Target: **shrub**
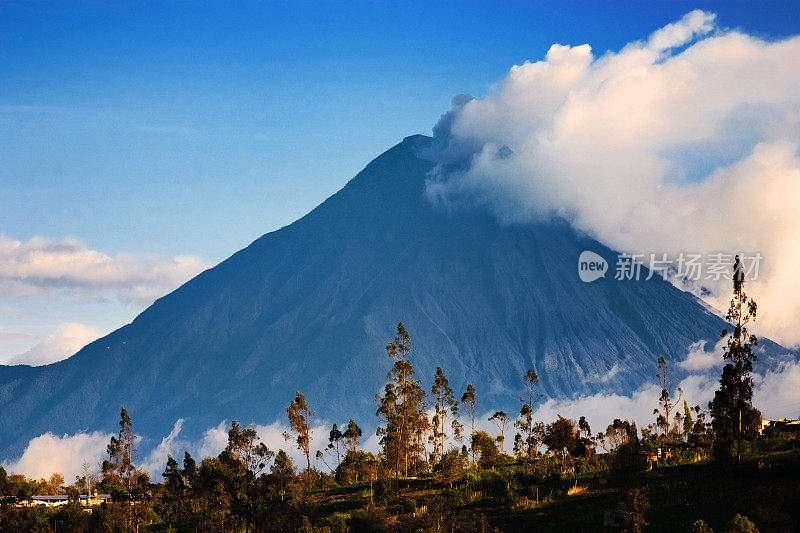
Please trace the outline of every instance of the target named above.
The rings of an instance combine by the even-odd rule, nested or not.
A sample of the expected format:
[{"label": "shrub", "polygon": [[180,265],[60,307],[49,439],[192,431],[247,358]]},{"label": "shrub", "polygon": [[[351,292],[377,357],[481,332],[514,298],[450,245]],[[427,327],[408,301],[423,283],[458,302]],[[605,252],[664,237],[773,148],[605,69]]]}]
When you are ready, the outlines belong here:
[{"label": "shrub", "polygon": [[691,529],[691,533],[713,533],[713,530],[701,519],[692,523]]},{"label": "shrub", "polygon": [[478,460],[478,467],[483,470],[492,469],[498,464],[500,457],[493,438],[483,431],[477,431],[472,438],[472,448],[479,452],[480,456]]},{"label": "shrub", "polygon": [[392,478],[386,478],[384,479],[380,479],[375,482],[373,488],[373,494],[376,502],[385,503],[391,500],[397,492],[397,482]]},{"label": "shrub", "polygon": [[624,531],[630,533],[639,533],[643,532],[648,524],[644,517],[649,507],[649,503],[645,489],[631,489],[626,492],[620,506],[623,513],[623,521]]},{"label": "shrub", "polygon": [[442,481],[451,487],[454,482],[460,478],[466,465],[465,457],[456,449],[452,449],[444,454],[441,460],[434,470],[442,473]]},{"label": "shrub", "polygon": [[355,533],[364,532],[388,532],[390,529],[390,517],[387,511],[375,506],[371,505],[363,510],[354,512],[349,522],[350,530]]},{"label": "shrub", "polygon": [[648,464],[647,458],[641,446],[634,442],[627,442],[619,446],[615,451],[610,460],[610,477],[617,479],[627,479],[635,475],[647,470]]},{"label": "shrub", "polygon": [[509,494],[509,484],[505,477],[501,473],[492,471],[485,471],[480,473],[479,480],[477,484],[479,489],[483,492],[484,496],[500,498],[506,498]]},{"label": "shrub", "polygon": [[729,533],[758,533],[758,530],[755,526],[747,517],[739,514],[736,514],[732,520],[729,525]]}]

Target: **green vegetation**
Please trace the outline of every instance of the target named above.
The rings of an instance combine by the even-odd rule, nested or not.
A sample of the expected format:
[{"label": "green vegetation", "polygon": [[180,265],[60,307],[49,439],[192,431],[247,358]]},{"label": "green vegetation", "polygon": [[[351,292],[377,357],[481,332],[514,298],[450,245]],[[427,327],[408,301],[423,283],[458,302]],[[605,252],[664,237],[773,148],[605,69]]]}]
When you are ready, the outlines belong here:
[{"label": "green vegetation", "polygon": [[[605,511],[619,511],[628,531],[702,531],[754,531],[743,526],[745,516],[760,531],[796,531],[800,526],[800,489],[800,439],[786,434],[744,443],[742,465],[732,467],[710,461],[707,448],[674,448],[672,455],[643,473],[618,472],[630,467],[626,447],[586,457],[543,455],[531,461],[504,455],[482,464],[486,452],[476,450],[478,465],[468,468],[466,458],[456,449],[447,452],[434,471],[396,481],[364,451],[349,452],[334,477],[314,471],[310,490],[284,451],[277,454],[269,471],[256,477],[227,449],[218,458],[206,458],[198,469],[188,457],[181,468],[176,460],[168,460],[164,483],[142,485],[142,490],[152,498],[126,502],[124,498],[95,508],[93,514],[84,513],[77,503],[55,509],[17,508],[4,504],[0,510],[0,531],[136,531],[128,516],[135,515],[140,531],[543,531],[602,531]],[[27,482],[16,476],[1,476],[5,487],[19,490]],[[649,450],[658,443],[640,442],[643,449]],[[42,491],[37,487],[28,489],[29,493]],[[771,450],[763,450],[767,440]]]},{"label": "green vegetation", "polygon": [[[304,532],[533,531],[653,531],[736,532],[800,530],[800,436],[775,426],[760,433],[760,413],[751,405],[754,338],[743,325],[755,318],[755,304],[742,293],[743,278],[734,275],[734,298],[729,316],[736,329],[728,337],[725,368],[711,408],[711,423],[699,406],[692,408],[673,387],[665,358],[658,357],[660,389],[654,423],[640,430],[632,420],[616,419],[594,437],[585,416],[576,421],[562,416],[548,422],[534,420],[538,376],[533,369],[526,370],[520,411],[516,421],[500,410],[486,418],[498,429],[495,436],[474,427],[480,391],[468,385],[458,401],[442,368],[437,367],[428,396],[413,368],[411,336],[401,322],[386,351],[393,362],[382,395],[376,396],[380,449],[375,454],[358,448],[364,433],[352,418],[343,431],[334,423],[316,458],[326,469],[312,466],[311,403],[298,391],[286,410],[290,431],[284,435],[303,455],[305,467],[299,471],[285,450],[270,451],[253,429],[231,422],[226,448],[217,456],[203,458],[199,465],[186,451],[182,463],[167,455],[162,483],[156,483],[136,467],[136,440],[132,420],[122,407],[118,434],[110,439],[99,480],[92,480],[88,472],[67,488],[59,475],[37,482],[0,470],[0,531]],[[53,494],[66,489],[70,503],[58,508],[24,507],[34,494]],[[113,497],[86,513],[77,498],[89,486]],[[505,453],[504,442],[508,425],[517,429],[512,455]],[[466,412],[470,424],[468,437],[458,417],[459,406]]]}]

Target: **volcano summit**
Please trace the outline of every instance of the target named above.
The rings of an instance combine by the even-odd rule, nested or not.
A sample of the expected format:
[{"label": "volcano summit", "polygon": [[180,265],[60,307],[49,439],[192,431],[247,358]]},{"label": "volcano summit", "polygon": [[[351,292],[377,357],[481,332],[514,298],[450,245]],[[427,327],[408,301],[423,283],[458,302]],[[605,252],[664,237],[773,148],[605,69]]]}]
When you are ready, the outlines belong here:
[{"label": "volcano summit", "polygon": [[140,434],[155,437],[167,434],[177,418],[185,418],[184,431],[190,438],[226,419],[270,421],[281,418],[296,389],[304,392],[319,419],[339,421],[355,418],[365,429],[375,425],[373,395],[382,388],[390,363],[384,348],[400,320],[405,324],[417,349],[411,356],[419,378],[426,384],[440,365],[457,391],[473,382],[485,408],[515,410],[525,368],[536,369],[544,396],[562,398],[598,392],[626,393],[654,379],[659,354],[672,363],[685,358],[689,345],[705,338],[712,347],[725,323],[696,298],[656,276],[647,281],[617,281],[612,274],[585,284],[575,271],[580,253],[589,250],[614,265],[617,254],[589,237],[576,232],[563,220],[509,225],[478,209],[451,209],[431,203],[424,195],[426,180],[435,163],[426,157],[433,139],[418,135],[407,138],[375,159],[346,186],[300,220],[264,236],[157,301],[129,324],[90,344],[69,359],[43,367],[0,366],[0,457],[18,455],[31,438],[49,431],[57,433],[114,428],[122,404],[128,409]]}]

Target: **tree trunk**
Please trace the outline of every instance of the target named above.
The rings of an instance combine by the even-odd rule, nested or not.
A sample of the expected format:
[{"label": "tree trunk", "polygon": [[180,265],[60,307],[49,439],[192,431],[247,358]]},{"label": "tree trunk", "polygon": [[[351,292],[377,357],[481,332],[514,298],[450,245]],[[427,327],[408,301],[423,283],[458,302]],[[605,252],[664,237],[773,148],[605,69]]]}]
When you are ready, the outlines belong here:
[{"label": "tree trunk", "polygon": [[737,450],[737,463],[741,464],[741,453],[742,431],[742,409],[741,404],[739,408],[738,419],[738,427]]}]

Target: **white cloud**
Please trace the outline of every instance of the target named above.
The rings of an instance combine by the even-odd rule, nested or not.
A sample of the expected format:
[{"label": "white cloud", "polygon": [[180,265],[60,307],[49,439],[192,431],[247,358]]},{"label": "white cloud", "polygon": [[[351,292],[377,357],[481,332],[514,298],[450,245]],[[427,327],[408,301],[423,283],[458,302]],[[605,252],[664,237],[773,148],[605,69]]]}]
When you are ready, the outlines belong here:
[{"label": "white cloud", "polygon": [[762,376],[754,375],[754,392],[753,401],[755,406],[761,410],[763,418],[776,419],[781,417],[792,418],[800,418],[800,361],[783,362],[776,370],[767,372]]},{"label": "white cloud", "polygon": [[165,468],[168,455],[172,455],[175,460],[182,464],[183,456],[183,452],[187,450],[187,443],[178,439],[183,426],[184,418],[179,418],[168,435],[162,439],[160,443],[153,449],[141,463],[140,468],[150,473],[153,480],[161,480],[161,474]]},{"label": "white cloud", "polygon": [[[581,416],[586,416],[595,434],[599,431],[604,430],[615,418],[628,419],[636,422],[639,427],[645,427],[654,421],[653,410],[657,407],[661,389],[654,383],[641,387],[629,396],[602,393],[573,399],[549,399],[535,408],[534,419],[545,422],[553,421],[559,415],[576,420]],[[762,416],[767,419],[775,419],[781,417],[794,418],[800,415],[800,362],[785,362],[773,371],[768,371],[764,374],[753,374],[754,386],[753,405],[762,411]],[[719,374],[715,372],[689,375],[677,385],[683,392],[682,400],[686,400],[690,407],[698,405],[704,410],[708,410],[708,402],[713,399],[714,393],[718,387]]]},{"label": "white cloud", "polygon": [[[488,206],[506,224],[559,216],[617,250],[646,253],[715,252],[760,252],[764,257],[757,281],[749,282],[746,288],[759,303],[758,333],[790,345],[800,343],[800,289],[795,272],[800,260],[800,90],[800,36],[770,43],[744,33],[714,28],[714,15],[695,10],[679,21],[654,32],[648,40],[631,43],[618,52],[595,57],[588,45],[574,46],[553,45],[544,60],[512,67],[497,91],[479,100],[460,97],[434,130],[443,147],[439,155],[446,162],[466,153],[474,153],[466,172],[434,172],[426,189],[430,198],[446,205]],[[717,308],[727,308],[729,281],[707,282],[708,301]]]},{"label": "white cloud", "polygon": [[215,427],[210,428],[204,431],[203,437],[197,446],[199,458],[217,455],[223,451],[227,445],[228,437],[228,426],[225,420]]},{"label": "white cloud", "polygon": [[[48,477],[55,472],[61,472],[69,482],[79,473],[85,460],[95,472],[104,457],[111,434],[98,431],[58,437],[48,432],[31,440],[20,458],[4,464],[8,471],[36,478]],[[560,415],[576,420],[582,416],[586,417],[594,432],[603,431],[615,418],[630,419],[642,428],[653,422],[653,410],[657,405],[660,389],[653,383],[641,387],[629,396],[603,393],[571,399],[548,399],[534,407],[534,420],[549,423]],[[800,416],[800,362],[783,362],[778,368],[762,375],[754,374],[754,404],[768,420],[783,417],[792,418]],[[207,429],[198,441],[180,438],[185,419],[178,419],[169,433],[139,462],[139,467],[149,471],[153,480],[160,480],[168,453],[182,463],[183,452],[188,451],[199,462],[206,457],[218,455],[226,446],[229,423],[223,421],[217,426]],[[678,384],[688,404],[706,409],[718,385],[718,372],[689,375]],[[286,441],[282,434],[289,428],[281,419],[268,424],[252,424],[262,441],[272,450],[284,449],[299,468],[305,468],[305,458],[292,441]],[[311,466],[324,470],[324,465],[313,459],[317,450],[323,450],[328,443],[329,422],[319,421],[312,426]],[[373,433],[369,433],[365,424],[361,448],[373,452],[379,449],[379,438]],[[493,410],[476,416],[476,429],[496,434],[496,427],[487,421]],[[506,429],[506,451],[510,451],[515,431],[512,423],[517,413],[508,412],[511,421]],[[465,428],[469,428],[470,420],[462,413],[459,418]],[[137,441],[140,448],[146,445],[146,439]]]},{"label": "white cloud", "polygon": [[34,479],[49,478],[52,473],[58,472],[62,474],[67,483],[73,482],[76,475],[82,475],[82,465],[85,461],[93,472],[99,471],[98,464],[103,461],[106,451],[106,446],[110,440],[111,434],[96,431],[92,433],[83,433],[72,435],[65,434],[60,437],[49,432],[34,438],[29,443],[19,459],[5,465],[6,470],[13,473],[22,474]]},{"label": "white cloud", "polygon": [[87,248],[85,244],[73,239],[50,240],[35,236],[26,242],[16,241],[0,233],[0,294],[10,297],[50,295],[55,294],[68,296],[77,300],[100,300],[111,294],[124,303],[133,302],[140,305],[148,305],[157,298],[174,289],[209,266],[207,262],[195,257],[181,256],[166,258],[152,254],[137,255],[129,254],[118,254],[113,256]]},{"label": "white cloud", "polygon": [[[199,463],[204,457],[216,457],[227,447],[230,423],[222,421],[216,426],[206,429],[199,440],[193,441],[180,437],[184,422],[182,418],[176,421],[170,433],[154,448],[146,456],[141,462],[140,467],[150,473],[152,479],[160,479],[166,464],[167,456],[169,453],[181,464],[184,452],[188,451]],[[270,424],[250,424],[246,426],[255,429],[261,442],[274,452],[283,449],[292,459],[298,468],[305,468],[306,461],[305,456],[296,446],[293,440],[286,441],[283,434],[290,429],[283,421],[277,420]],[[322,420],[311,427],[311,466],[324,469],[324,465],[316,463],[315,456],[317,450],[324,450],[328,443],[330,425]]]},{"label": "white cloud", "polygon": [[696,36],[706,34],[710,32],[714,29],[715,14],[696,10],[687,14],[678,22],[667,25],[653,33],[647,41],[647,47],[657,52],[662,52],[677,47],[682,46],[692,41]]},{"label": "white cloud", "polygon": [[707,340],[701,340],[690,345],[686,360],[678,362],[678,366],[688,371],[700,371],[709,369],[717,366],[721,366],[723,362],[723,353],[726,343],[726,339],[722,339],[715,344],[714,350],[706,351]]},{"label": "white cloud", "polygon": [[[534,408],[534,420],[550,423],[560,415],[577,421],[581,416],[585,416],[595,434],[599,431],[604,430],[615,418],[628,419],[634,421],[639,425],[647,426],[652,420],[652,411],[656,407],[660,389],[654,384],[639,389],[630,396],[626,396],[615,394],[599,394],[568,400],[548,399]],[[514,441],[507,439],[510,435],[506,434],[507,443]],[[514,430],[510,433],[513,437]]]},{"label": "white cloud", "polygon": [[67,323],[59,326],[56,332],[43,338],[29,350],[13,357],[4,364],[10,365],[25,364],[35,366],[48,364],[62,360],[74,354],[89,343],[99,338],[100,332],[95,328],[81,324]]},{"label": "white cloud", "polygon": [[613,379],[621,370],[621,365],[617,362],[615,362],[610,369],[604,372],[597,372],[586,377],[587,381],[598,382],[603,383],[607,383]]},{"label": "white cloud", "polygon": [[[291,432],[288,426],[282,421],[276,421],[271,424],[254,426],[260,438],[271,450],[276,451],[282,449],[291,457],[298,468],[302,469],[306,467],[306,457],[297,447],[293,437],[289,440],[284,439],[284,432]],[[310,454],[311,466],[324,470],[325,466],[314,459],[317,450],[325,451],[328,441],[329,434],[332,424],[325,421],[312,421],[312,426],[310,431],[311,439]],[[331,461],[326,457],[330,466]]]}]

